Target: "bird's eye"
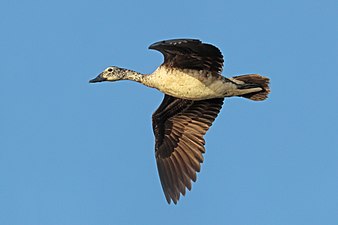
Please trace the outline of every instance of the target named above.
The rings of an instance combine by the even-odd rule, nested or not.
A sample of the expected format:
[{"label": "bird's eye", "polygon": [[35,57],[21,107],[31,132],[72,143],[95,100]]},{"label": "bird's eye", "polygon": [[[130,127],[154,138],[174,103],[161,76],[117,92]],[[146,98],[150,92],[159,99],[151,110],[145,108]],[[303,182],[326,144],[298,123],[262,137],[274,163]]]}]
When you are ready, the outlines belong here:
[{"label": "bird's eye", "polygon": [[112,68],[110,68],[109,67],[108,72],[112,72]]}]

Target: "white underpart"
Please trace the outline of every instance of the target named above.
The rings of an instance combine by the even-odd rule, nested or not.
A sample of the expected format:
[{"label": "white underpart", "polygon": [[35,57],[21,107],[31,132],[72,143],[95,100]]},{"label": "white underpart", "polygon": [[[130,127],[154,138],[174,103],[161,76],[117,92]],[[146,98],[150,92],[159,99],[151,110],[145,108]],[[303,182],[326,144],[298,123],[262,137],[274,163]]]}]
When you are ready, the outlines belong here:
[{"label": "white underpart", "polygon": [[[171,69],[161,66],[155,71],[151,74],[145,77],[146,78],[143,83],[148,86],[156,88],[162,92],[169,95],[179,98],[187,99],[192,100],[201,100],[215,98],[228,97],[232,96],[241,95],[262,90],[261,88],[242,89],[238,89],[236,85],[220,75],[213,75],[209,72],[201,70],[200,71],[188,69],[176,69],[178,68]],[[235,83],[240,82],[244,82],[232,79]]]}]

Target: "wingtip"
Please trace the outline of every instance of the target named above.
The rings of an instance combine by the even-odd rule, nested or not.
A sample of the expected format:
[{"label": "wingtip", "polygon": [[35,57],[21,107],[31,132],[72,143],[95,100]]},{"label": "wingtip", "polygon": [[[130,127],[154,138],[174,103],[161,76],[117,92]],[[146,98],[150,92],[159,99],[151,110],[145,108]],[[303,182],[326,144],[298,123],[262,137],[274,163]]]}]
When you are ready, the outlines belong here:
[{"label": "wingtip", "polygon": [[147,48],[150,49],[157,49],[155,48],[161,44],[161,43],[162,42],[164,41],[162,41],[160,42],[158,42],[152,44]]},{"label": "wingtip", "polygon": [[176,198],[169,197],[169,199],[167,199],[167,203],[170,205],[172,201],[174,204],[175,205],[177,205],[179,198],[180,197]]},{"label": "wingtip", "polygon": [[166,195],[166,200],[169,205],[171,204],[171,201],[170,196],[168,199]]},{"label": "wingtip", "polygon": [[159,41],[152,44],[147,48],[150,49],[154,49],[156,50],[159,46],[170,45],[174,45],[183,43],[192,42],[196,42],[201,43],[201,41],[197,39],[185,38],[182,38],[178,39],[172,39]]}]

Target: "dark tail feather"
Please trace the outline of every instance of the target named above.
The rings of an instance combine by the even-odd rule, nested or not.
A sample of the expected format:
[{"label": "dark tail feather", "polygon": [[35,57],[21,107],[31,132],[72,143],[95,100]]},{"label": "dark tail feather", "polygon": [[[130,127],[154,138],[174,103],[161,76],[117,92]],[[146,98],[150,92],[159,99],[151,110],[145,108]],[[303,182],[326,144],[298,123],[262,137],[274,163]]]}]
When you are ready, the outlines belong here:
[{"label": "dark tail feather", "polygon": [[246,98],[256,101],[260,101],[265,100],[270,92],[269,83],[270,82],[269,78],[261,76],[257,74],[247,74],[249,75],[245,75],[233,77],[234,80],[236,80],[244,82],[244,85],[248,85],[250,86],[252,85],[257,87],[261,87],[263,90],[256,92],[255,92],[242,95],[240,96]]}]

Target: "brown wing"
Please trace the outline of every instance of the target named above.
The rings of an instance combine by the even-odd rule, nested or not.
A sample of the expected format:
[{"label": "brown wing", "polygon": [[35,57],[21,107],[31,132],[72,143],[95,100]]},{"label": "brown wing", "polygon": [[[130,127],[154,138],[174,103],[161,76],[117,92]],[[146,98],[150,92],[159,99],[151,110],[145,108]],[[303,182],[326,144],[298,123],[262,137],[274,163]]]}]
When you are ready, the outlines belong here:
[{"label": "brown wing", "polygon": [[185,69],[204,70],[219,73],[222,71],[223,63],[224,62],[222,54],[218,48],[212,45],[204,43],[198,40],[194,39],[172,39],[174,40],[169,40],[157,42],[149,46],[149,49],[159,50],[164,56],[164,61],[163,65]]},{"label": "brown wing", "polygon": [[155,138],[155,152],[158,170],[163,190],[168,203],[172,201],[176,204],[180,197],[180,193],[185,196],[185,188],[191,189],[191,180],[196,182],[196,172],[200,172],[200,165],[203,161],[202,155],[205,151],[204,146],[205,142],[203,137],[217,116],[223,104],[223,98],[195,101],[181,99],[165,95],[164,99],[159,107],[153,115],[153,127]]}]

